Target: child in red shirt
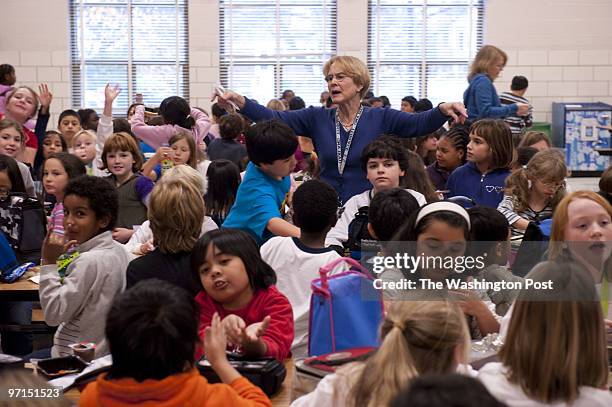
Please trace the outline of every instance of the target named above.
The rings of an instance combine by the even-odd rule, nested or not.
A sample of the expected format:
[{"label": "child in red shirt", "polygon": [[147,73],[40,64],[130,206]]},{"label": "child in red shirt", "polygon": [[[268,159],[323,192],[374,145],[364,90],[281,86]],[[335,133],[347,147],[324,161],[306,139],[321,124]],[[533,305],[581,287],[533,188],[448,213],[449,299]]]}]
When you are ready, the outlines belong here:
[{"label": "child in red shirt", "polygon": [[[205,330],[211,323],[214,314],[218,313],[221,318],[228,342],[232,344],[234,349],[246,355],[255,357],[270,356],[282,362],[289,354],[294,335],[293,315],[290,303],[275,287],[276,277],[274,270],[262,259],[255,241],[247,232],[233,229],[222,229],[211,231],[202,236],[196,244],[192,253],[192,268],[204,288],[196,297],[196,301],[200,306],[199,336],[203,339]],[[196,352],[196,358],[201,357],[202,349]]]}]

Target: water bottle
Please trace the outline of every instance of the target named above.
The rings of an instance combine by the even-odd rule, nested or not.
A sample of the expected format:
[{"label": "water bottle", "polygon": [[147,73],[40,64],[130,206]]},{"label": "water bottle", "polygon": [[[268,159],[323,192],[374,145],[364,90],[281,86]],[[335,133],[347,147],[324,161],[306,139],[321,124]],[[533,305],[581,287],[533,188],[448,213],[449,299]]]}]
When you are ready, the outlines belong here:
[{"label": "water bottle", "polygon": [[[162,176],[169,170],[174,167],[174,162],[169,158],[168,157],[164,157],[161,162],[161,172]],[[169,147],[169,143],[164,143],[163,142],[162,147]]]}]

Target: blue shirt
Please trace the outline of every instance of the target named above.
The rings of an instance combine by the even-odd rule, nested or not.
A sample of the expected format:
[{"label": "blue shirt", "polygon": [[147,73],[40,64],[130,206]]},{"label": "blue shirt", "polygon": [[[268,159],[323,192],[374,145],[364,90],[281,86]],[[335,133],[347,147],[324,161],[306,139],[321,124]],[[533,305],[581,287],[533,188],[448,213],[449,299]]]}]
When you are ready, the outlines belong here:
[{"label": "blue shirt", "polygon": [[260,246],[274,235],[265,228],[272,218],[281,218],[281,209],[285,202],[285,198],[290,188],[290,178],[286,176],[279,180],[273,178],[264,173],[261,169],[252,163],[249,163],[243,180],[238,189],[236,200],[223,224],[223,228],[235,228],[244,230],[250,233]]},{"label": "blue shirt", "polygon": [[506,169],[497,169],[484,174],[480,172],[474,163],[468,162],[452,172],[447,182],[447,188],[449,191],[448,197],[459,196],[465,196],[473,199],[477,205],[489,206],[497,209],[498,205],[503,198],[504,194],[505,180],[510,175],[510,171]]},{"label": "blue shirt", "polygon": [[465,106],[468,112],[468,119],[475,120],[486,118],[501,118],[515,114],[518,108],[517,104],[502,105],[496,90],[492,82],[488,76],[481,73],[474,76],[469,83],[468,87],[465,91],[463,97]]},{"label": "blue shirt", "polygon": [[[361,152],[372,140],[383,134],[393,134],[403,137],[415,137],[432,133],[441,127],[447,119],[437,108],[421,113],[407,113],[391,109],[385,109],[365,107],[356,129],[345,167],[343,175],[339,174],[337,161],[335,119],[336,109],[327,109],[319,107],[311,107],[304,109],[292,111],[274,111],[245,98],[245,105],[241,112],[253,121],[269,119],[279,119],[293,129],[296,134],[311,138],[319,159],[321,167],[321,173],[320,178],[335,189],[343,203],[347,202],[349,198],[372,188],[361,165]],[[340,125],[340,138],[341,150],[343,153],[348,139],[348,133]]]}]

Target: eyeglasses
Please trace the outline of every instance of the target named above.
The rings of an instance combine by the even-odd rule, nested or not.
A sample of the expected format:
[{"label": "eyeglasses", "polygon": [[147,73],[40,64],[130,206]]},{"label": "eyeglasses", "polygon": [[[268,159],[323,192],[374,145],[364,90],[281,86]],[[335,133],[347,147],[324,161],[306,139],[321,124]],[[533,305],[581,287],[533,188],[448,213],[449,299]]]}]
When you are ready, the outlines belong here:
[{"label": "eyeglasses", "polygon": [[325,80],[328,84],[329,83],[335,78],[337,82],[342,82],[349,76],[344,73],[338,73],[336,74],[330,74],[326,76],[325,75]]},{"label": "eyeglasses", "polygon": [[549,188],[553,190],[557,190],[561,188],[565,185],[565,183],[564,181],[559,183],[547,183],[540,181],[540,182],[545,188]]}]

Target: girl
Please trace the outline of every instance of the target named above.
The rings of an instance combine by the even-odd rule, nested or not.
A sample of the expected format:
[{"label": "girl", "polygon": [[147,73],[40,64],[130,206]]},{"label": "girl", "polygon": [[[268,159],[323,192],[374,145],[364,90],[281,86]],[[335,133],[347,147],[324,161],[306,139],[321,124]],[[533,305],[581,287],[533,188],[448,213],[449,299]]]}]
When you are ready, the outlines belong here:
[{"label": "girl", "polygon": [[[468,213],[460,206],[454,203],[445,201],[439,201],[421,207],[419,211],[413,214],[397,232],[393,240],[400,242],[413,242],[411,247],[393,246],[399,249],[398,255],[404,256],[406,249],[413,255],[417,255],[425,259],[445,258],[459,259],[465,256],[470,232],[470,221]],[[499,323],[494,313],[495,306],[488,298],[484,291],[478,292],[467,290],[455,290],[449,294],[443,291],[389,289],[384,291],[388,299],[419,299],[432,298],[432,295],[449,295],[457,301],[468,318],[470,333],[473,339],[478,339],[487,334],[499,331]],[[459,264],[453,268],[439,262],[428,261],[415,270],[388,269],[381,275],[382,279],[394,282],[406,279],[415,280],[420,285],[419,279],[426,279],[438,281],[461,277],[463,273],[467,271],[465,265],[461,270]]]},{"label": "girl", "polygon": [[468,119],[473,120],[477,120],[485,118],[501,118],[507,116],[526,116],[529,112],[529,104],[517,103],[505,105],[501,105],[499,97],[492,82],[498,77],[506,64],[508,58],[506,53],[497,47],[490,45],[485,45],[480,49],[470,67],[470,71],[468,76],[469,86],[465,91],[463,96],[465,105],[469,114]]},{"label": "girl", "polygon": [[[15,120],[4,118],[6,119],[0,119],[0,154],[4,154],[16,160],[21,151],[25,148],[25,136],[23,132],[23,127]],[[32,197],[36,197],[35,189],[32,177],[29,168],[24,164],[17,160],[17,164],[21,174],[27,195]]]},{"label": "girl", "polygon": [[[0,120],[4,118],[12,119],[23,127],[27,121],[35,117],[39,104],[39,100],[35,91],[29,87],[25,86],[21,86],[14,89],[6,98],[6,105],[4,114],[0,113]],[[29,129],[25,128],[22,130],[25,148],[19,153],[19,160],[29,164],[33,164],[38,145],[38,139],[35,133]],[[45,105],[47,109],[51,101],[51,97],[46,85],[41,85],[41,97],[43,86],[47,92],[41,102]],[[42,129],[43,134],[45,129]]]},{"label": "girl", "polygon": [[436,161],[427,167],[427,173],[434,186],[437,191],[445,191],[448,178],[452,172],[458,167],[466,163],[467,155],[467,146],[469,142],[469,132],[467,128],[463,126],[454,126],[448,132],[441,136],[437,143],[436,157]]},{"label": "girl", "polygon": [[108,170],[112,174],[107,178],[116,186],[119,197],[119,213],[116,227],[113,231],[113,238],[122,243],[127,242],[133,233],[133,226],[142,224],[147,218],[147,208],[148,196],[153,187],[152,181],[139,173],[143,160],[136,142],[133,137],[125,133],[115,133],[105,142],[102,154],[103,168]]},{"label": "girl", "polygon": [[73,137],[73,154],[78,157],[85,166],[87,170],[87,175],[92,175],[99,176],[104,174],[100,170],[96,168],[94,161],[96,157],[96,134],[89,130],[81,130]]},{"label": "girl", "polygon": [[52,153],[67,152],[68,148],[65,140],[61,133],[53,130],[48,130],[45,134],[43,141],[43,147],[41,153],[43,159],[47,159]]},{"label": "girl", "polygon": [[499,204],[498,209],[507,219],[511,227],[513,247],[516,251],[522,240],[525,231],[530,222],[543,220],[551,217],[554,210],[565,194],[564,181],[567,171],[562,155],[554,150],[548,149],[539,152],[524,166],[512,173],[506,180],[506,189],[504,198]]},{"label": "girl", "polygon": [[45,161],[43,167],[43,186],[46,193],[55,197],[56,201],[48,221],[48,231],[52,232],[58,235],[64,236],[64,227],[63,223],[64,215],[63,201],[64,195],[64,191],[70,179],[86,174],[86,169],[82,162],[76,157],[68,153],[61,152],[51,154]]},{"label": "girl", "polygon": [[549,138],[544,132],[534,131],[529,131],[523,136],[518,146],[519,147],[531,147],[536,149],[539,151],[546,149],[551,148],[551,143]]},{"label": "girl", "polygon": [[169,147],[162,146],[157,150],[156,154],[147,161],[143,167],[143,174],[147,175],[152,181],[156,181],[163,175],[160,163],[165,159],[171,160],[174,166],[183,165],[187,165],[195,169],[197,164],[196,157],[196,148],[194,140],[190,134],[184,133],[179,133],[172,136],[169,141]]},{"label": "girl", "polygon": [[509,126],[502,120],[484,119],[473,124],[470,133],[470,141],[467,147],[467,163],[453,171],[447,182],[450,197],[457,196],[465,196],[474,200],[476,204],[497,208],[503,197],[503,192],[506,178],[510,175],[509,168],[513,160],[514,154],[512,136]]},{"label": "girl", "polygon": [[82,130],[80,117],[77,112],[71,109],[67,109],[62,112],[59,117],[58,122],[58,131],[62,134],[66,141],[70,150],[72,150],[73,146],[73,140],[75,136],[78,132]]},{"label": "girl", "polygon": [[421,158],[426,166],[430,165],[435,161],[437,144],[438,139],[436,133],[431,133],[421,137],[416,138],[416,152]]},{"label": "girl", "polygon": [[[180,181],[188,183],[194,188],[198,189],[200,196],[204,196],[205,187],[206,183],[203,179],[199,172],[188,166],[184,165],[171,168],[157,184],[168,182]],[[150,225],[150,221],[146,220],[131,237],[129,241],[125,245],[126,249],[130,252],[137,255],[142,255],[154,250],[153,233]],[[200,236],[211,230],[218,229],[217,225],[209,216],[203,216],[203,222],[201,219],[201,232]]]},{"label": "girl", "polygon": [[235,200],[238,188],[241,181],[239,169],[233,162],[224,159],[220,159],[212,162],[207,169],[208,186],[205,197],[205,201],[207,210],[207,214],[220,228]]},{"label": "girl", "polygon": [[283,102],[281,100],[277,99],[272,99],[267,103],[266,107],[272,110],[279,111],[283,111],[287,110],[287,108]]},{"label": "girl", "polygon": [[416,377],[427,374],[442,374],[455,372],[459,364],[467,362],[469,347],[469,337],[464,317],[458,306],[450,301],[399,301],[391,305],[381,326],[381,344],[378,350],[364,362],[356,362],[340,369],[336,373],[325,376],[318,384],[314,391],[294,401],[291,407],[316,406],[361,406],[366,407],[387,406],[394,397]]},{"label": "girl", "polygon": [[163,118],[165,124],[158,126],[150,126],[145,124],[144,119],[144,105],[137,105],[135,109],[135,113],[131,121],[133,133],[140,139],[154,148],[158,149],[165,143],[169,143],[169,139],[174,135],[178,133],[186,133],[192,135],[193,139],[198,143],[204,139],[208,132],[210,125],[210,121],[207,115],[199,110],[190,107],[186,100],[178,96],[172,96],[163,100],[159,108],[159,113]]},{"label": "girl", "polygon": [[552,282],[554,290],[523,290],[513,305],[512,315],[506,339],[499,353],[500,363],[489,363],[479,370],[478,377],[495,397],[511,406],[608,406],[612,405],[612,396],[607,389],[608,375],[608,353],[606,349],[606,335],[602,312],[591,278],[586,270],[573,264],[563,261],[541,263],[528,275],[537,282]]},{"label": "girl", "polygon": [[201,283],[202,291],[197,295],[196,300],[200,306],[199,336],[203,339],[206,328],[210,326],[214,314],[219,313],[229,342],[235,346],[235,350],[251,357],[270,356],[282,361],[288,356],[294,336],[293,316],[290,302],[275,288],[276,276],[274,270],[262,260],[255,240],[246,232],[234,229],[222,229],[208,232],[197,241],[192,253],[192,271]]},{"label": "girl", "polygon": [[411,189],[418,192],[424,196],[427,202],[434,202],[440,199],[431,181],[427,175],[424,163],[420,156],[414,152],[409,150],[407,151],[408,158],[406,172],[405,176],[402,179],[400,186],[407,189]]}]

